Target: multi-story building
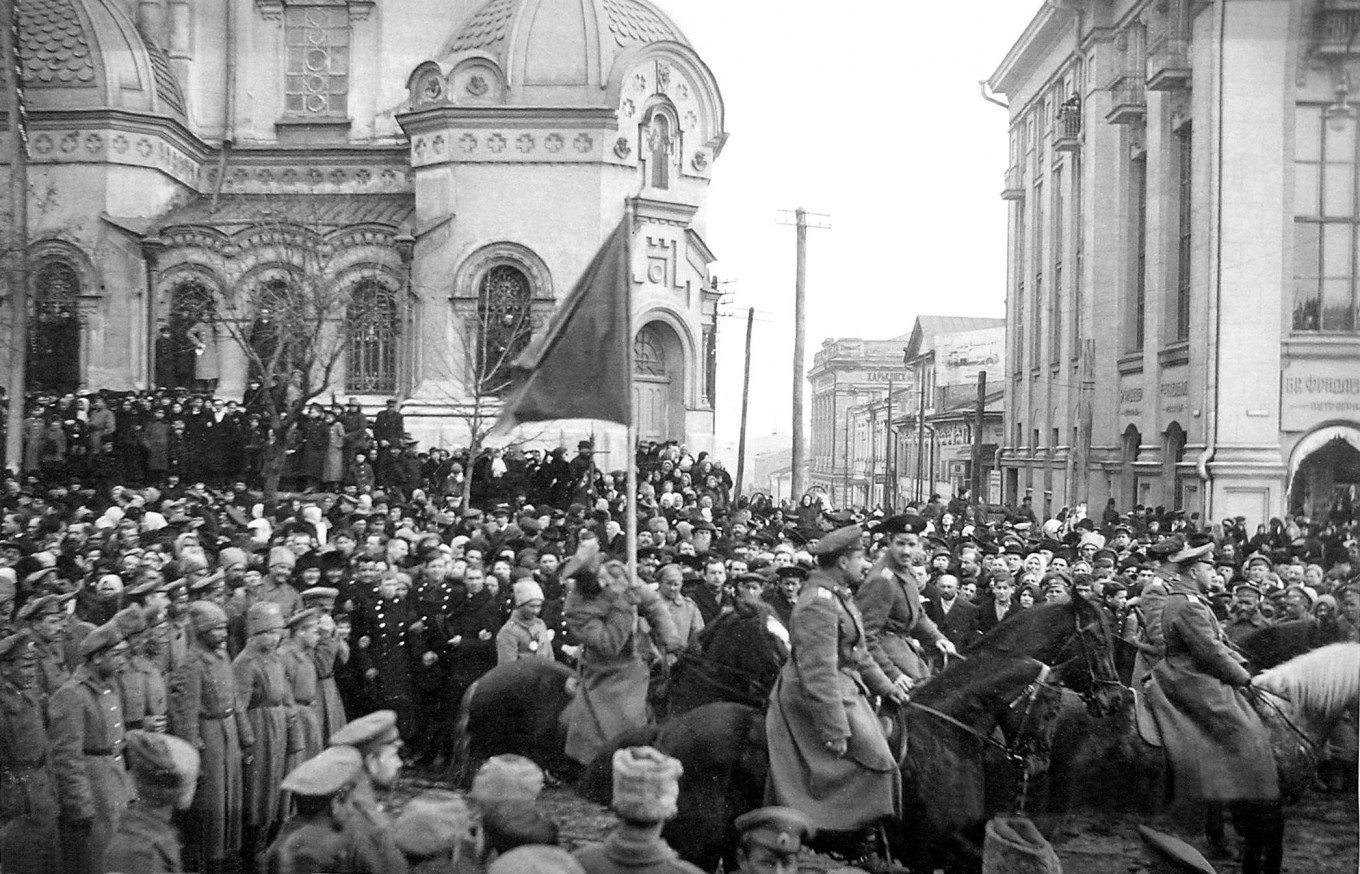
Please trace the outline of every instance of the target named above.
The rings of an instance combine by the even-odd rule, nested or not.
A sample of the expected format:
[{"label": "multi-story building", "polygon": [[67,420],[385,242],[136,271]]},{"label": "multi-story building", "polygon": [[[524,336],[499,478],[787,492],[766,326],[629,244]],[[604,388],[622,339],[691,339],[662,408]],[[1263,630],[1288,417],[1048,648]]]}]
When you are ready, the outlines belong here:
[{"label": "multi-story building", "polygon": [[1077,501],[1174,506],[1213,519],[1241,515],[1256,523],[1289,510],[1323,515],[1336,502],[1349,504],[1360,481],[1360,334],[1356,259],[1360,212],[1356,169],[1360,156],[1352,91],[1360,81],[1360,10],[1345,0],[1212,0],[1068,0],[1043,4],[988,82],[1009,103],[1010,155],[1002,195],[1010,203],[1005,435],[1000,462],[1007,499],[1031,495],[1046,512]]},{"label": "multi-story building", "polygon": [[869,341],[858,338],[825,339],[814,357],[814,364],[806,376],[812,385],[810,459],[807,481],[809,491],[819,493],[835,505],[860,502],[864,496],[863,483],[857,494],[852,485],[851,441],[853,428],[850,412],[854,407],[886,396],[891,386],[894,393],[912,385],[903,357],[909,334],[887,340]]},{"label": "multi-story building", "polygon": [[[979,377],[986,373],[986,389],[979,462],[979,483],[987,484],[994,462],[1002,416],[1001,399],[1005,389],[1002,379],[1005,354],[1005,319],[925,315],[917,318],[903,354],[917,390],[906,394],[893,410],[896,485],[901,501],[929,499],[934,492],[949,498],[971,482]],[[981,497],[988,498],[985,488]]]},{"label": "multi-story building", "polygon": [[[271,337],[271,301],[285,307],[305,287],[326,286],[351,302],[326,315],[349,344],[330,372],[323,398],[348,394],[380,408],[385,397],[401,397],[411,432],[423,439],[466,439],[468,408],[541,324],[624,214],[626,199],[637,204],[632,286],[640,431],[644,437],[684,439],[694,450],[712,447],[717,294],[707,270],[714,258],[704,241],[706,190],[725,140],[723,101],[716,80],[677,25],[647,0],[401,0],[16,0],[29,167],[30,386],[53,393],[198,382],[239,399],[251,373],[246,345]],[[12,321],[13,290],[0,301],[0,336]],[[14,151],[16,131],[0,131],[0,162]]]}]

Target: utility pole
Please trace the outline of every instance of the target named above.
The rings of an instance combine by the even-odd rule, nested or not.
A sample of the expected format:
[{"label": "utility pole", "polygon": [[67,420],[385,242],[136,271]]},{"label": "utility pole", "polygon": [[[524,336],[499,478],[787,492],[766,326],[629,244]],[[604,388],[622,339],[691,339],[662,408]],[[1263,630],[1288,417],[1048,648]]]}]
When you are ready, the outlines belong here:
[{"label": "utility pole", "polygon": [[893,435],[893,398],[894,382],[889,379],[886,410],[885,453],[883,500],[886,513],[892,516],[895,512],[895,479],[893,472],[895,457]]},{"label": "utility pole", "polygon": [[8,402],[6,421],[5,465],[16,473],[21,469],[28,335],[27,140],[25,109],[18,49],[17,3],[0,0],[0,64],[6,106],[9,174],[10,229],[3,243],[8,276],[10,308]]},{"label": "utility pole", "polygon": [[918,372],[918,405],[916,479],[915,499],[919,502],[925,500],[927,496],[923,493],[924,485],[924,466],[925,402],[925,381],[922,373]]},{"label": "utility pole", "polygon": [[978,382],[976,408],[976,419],[974,430],[970,463],[970,489],[973,501],[980,501],[982,482],[980,461],[983,435],[983,426],[985,409],[986,383],[986,370],[980,370],[978,374]]},{"label": "utility pole", "polygon": [[743,492],[746,452],[749,393],[751,366],[752,334],[755,309],[749,306],[745,338],[745,356],[740,426],[736,481],[736,495],[739,499]]},{"label": "utility pole", "polygon": [[795,322],[793,373],[792,452],[792,489],[795,499],[800,499],[806,489],[804,472],[805,460],[803,421],[804,393],[804,365],[806,338],[805,311],[806,287],[806,247],[807,231],[809,227],[829,229],[829,223],[809,225],[808,219],[809,215],[824,219],[830,218],[823,214],[810,213],[800,207],[793,210],[796,233]]}]

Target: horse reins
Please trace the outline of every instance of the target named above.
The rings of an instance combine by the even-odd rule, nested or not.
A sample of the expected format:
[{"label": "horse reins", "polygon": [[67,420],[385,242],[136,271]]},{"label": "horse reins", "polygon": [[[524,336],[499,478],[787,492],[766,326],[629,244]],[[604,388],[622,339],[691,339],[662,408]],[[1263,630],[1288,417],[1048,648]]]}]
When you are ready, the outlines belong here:
[{"label": "horse reins", "polygon": [[[1012,762],[1018,764],[1025,758],[1009,746],[947,714],[937,709],[908,698],[903,704],[928,714],[961,730],[983,743],[1002,752]],[[1047,679],[1052,669],[1047,664],[1035,659],[1040,669],[1034,680],[1009,703],[1008,708],[1014,709],[1022,699],[1026,701],[1026,707],[1021,723],[1021,729],[1027,721],[1040,688],[1047,687]],[[899,767],[905,762],[906,747],[905,744],[898,763]]]}]

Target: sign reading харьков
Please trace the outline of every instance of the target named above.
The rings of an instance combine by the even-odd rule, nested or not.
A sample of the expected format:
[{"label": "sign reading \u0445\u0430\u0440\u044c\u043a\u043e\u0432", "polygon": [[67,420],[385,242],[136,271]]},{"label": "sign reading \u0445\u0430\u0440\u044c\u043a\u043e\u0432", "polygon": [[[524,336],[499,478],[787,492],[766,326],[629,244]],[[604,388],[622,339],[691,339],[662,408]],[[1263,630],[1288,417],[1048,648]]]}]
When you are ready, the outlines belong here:
[{"label": "sign reading \u0445\u0430\u0440\u044c\u043a\u043e\u0432", "polygon": [[1281,390],[1281,425],[1285,431],[1306,430],[1324,422],[1339,419],[1360,419],[1360,376],[1352,362],[1295,362],[1282,373]]}]

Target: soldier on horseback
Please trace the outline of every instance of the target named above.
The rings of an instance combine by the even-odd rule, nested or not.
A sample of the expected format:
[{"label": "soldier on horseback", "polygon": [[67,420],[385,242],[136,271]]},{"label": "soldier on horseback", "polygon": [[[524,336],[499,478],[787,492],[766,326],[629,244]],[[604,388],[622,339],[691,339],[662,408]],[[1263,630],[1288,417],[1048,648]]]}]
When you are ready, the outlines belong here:
[{"label": "soldier on horseback", "polygon": [[900,806],[901,775],[873,711],[869,695],[882,695],[899,704],[906,700],[906,691],[891,682],[869,653],[863,620],[850,592],[868,569],[857,524],[826,534],[808,550],[818,558],[818,570],[811,574],[792,613],[791,653],[771,694],[766,720],[770,765],[766,802],[792,807],[806,813],[818,830],[852,832],[875,827],[880,821],[895,814]]},{"label": "soldier on horseback", "polygon": [[910,554],[915,547],[913,535],[923,530],[925,521],[921,516],[901,515],[887,518],[878,529],[887,537],[887,548],[856,591],[854,600],[862,614],[869,651],[881,669],[894,684],[907,691],[917,682],[929,677],[929,668],[920,652],[920,643],[931,645],[941,653],[956,656],[955,646],[926,614],[920,599],[917,580],[909,563]]},{"label": "soldier on horseback", "polygon": [[1243,665],[1246,660],[1225,642],[1225,636],[1203,593],[1213,571],[1212,557],[1213,541],[1198,545],[1187,545],[1169,559],[1179,570],[1170,580],[1161,622],[1165,648],[1164,658],[1153,667],[1146,689],[1171,761],[1178,796],[1216,801],[1273,800],[1280,796],[1268,731],[1252,705],[1251,676]]}]

